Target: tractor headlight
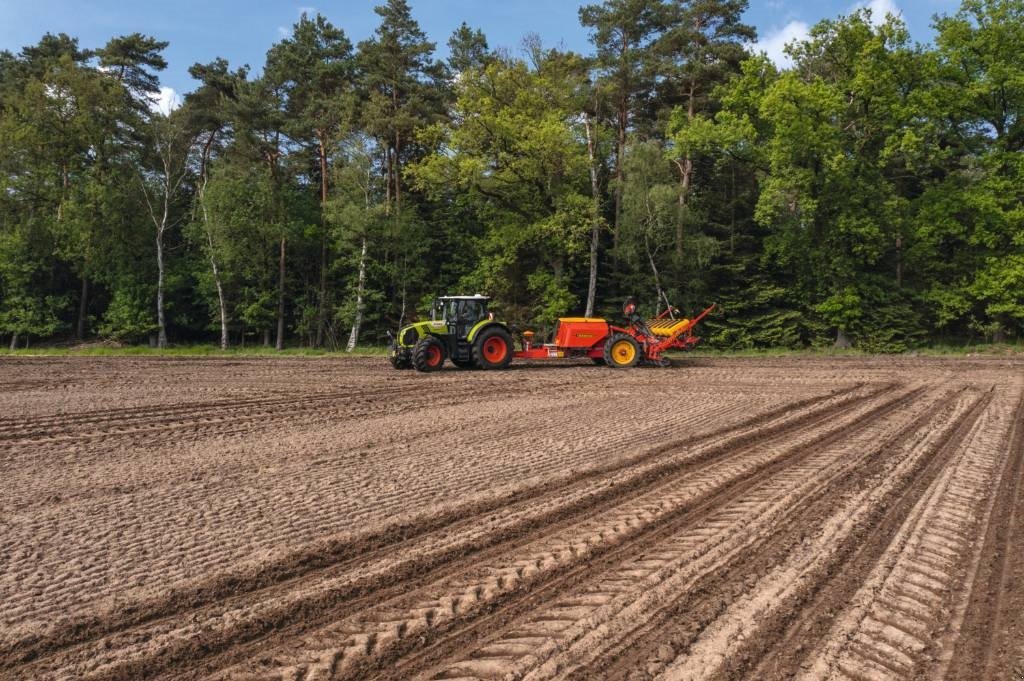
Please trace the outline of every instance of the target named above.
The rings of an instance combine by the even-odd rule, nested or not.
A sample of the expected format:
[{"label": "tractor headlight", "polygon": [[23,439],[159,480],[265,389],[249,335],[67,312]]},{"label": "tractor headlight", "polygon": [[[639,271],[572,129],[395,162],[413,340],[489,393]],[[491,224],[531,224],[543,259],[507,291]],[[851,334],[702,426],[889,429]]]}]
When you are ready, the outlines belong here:
[{"label": "tractor headlight", "polygon": [[408,346],[414,345],[418,339],[418,333],[414,328],[410,328],[403,333],[401,339],[403,345]]}]

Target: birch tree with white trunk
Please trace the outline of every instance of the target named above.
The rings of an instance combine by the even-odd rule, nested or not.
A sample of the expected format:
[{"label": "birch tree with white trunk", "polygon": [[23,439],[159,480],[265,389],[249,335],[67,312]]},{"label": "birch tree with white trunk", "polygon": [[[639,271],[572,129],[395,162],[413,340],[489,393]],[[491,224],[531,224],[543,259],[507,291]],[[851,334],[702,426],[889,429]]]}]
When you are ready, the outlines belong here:
[{"label": "birch tree with white trunk", "polygon": [[175,113],[166,114],[154,112],[151,119],[152,147],[154,154],[152,167],[148,169],[140,166],[138,177],[148,214],[154,229],[158,275],[157,280],[156,305],[158,332],[157,347],[162,349],[167,347],[165,308],[165,237],[168,231],[180,223],[181,215],[174,215],[174,203],[189,172],[188,159],[194,140],[189,138]]}]

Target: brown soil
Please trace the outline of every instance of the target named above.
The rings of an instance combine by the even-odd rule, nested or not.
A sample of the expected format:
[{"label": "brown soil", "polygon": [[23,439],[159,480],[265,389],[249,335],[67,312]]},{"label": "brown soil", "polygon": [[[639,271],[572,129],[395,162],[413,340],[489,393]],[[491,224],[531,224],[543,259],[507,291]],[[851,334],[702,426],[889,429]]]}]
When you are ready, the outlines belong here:
[{"label": "brown soil", "polygon": [[1013,358],[681,359],[672,369],[619,371],[579,364],[524,364],[505,372],[395,372],[381,359],[261,359],[5,358],[0,367],[0,679],[546,679],[992,679],[1021,681],[1024,666],[1024,361]]}]

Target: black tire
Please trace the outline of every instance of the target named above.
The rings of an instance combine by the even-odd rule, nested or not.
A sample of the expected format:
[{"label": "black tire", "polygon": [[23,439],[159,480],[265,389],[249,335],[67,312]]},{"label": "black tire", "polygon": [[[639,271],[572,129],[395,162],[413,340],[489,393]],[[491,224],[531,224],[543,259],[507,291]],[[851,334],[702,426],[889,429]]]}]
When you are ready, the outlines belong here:
[{"label": "black tire", "polygon": [[[485,370],[502,369],[507,368],[511,361],[513,353],[513,343],[510,335],[502,326],[490,326],[481,331],[477,337],[473,347],[473,356],[475,365]],[[504,348],[503,355],[499,349]]]},{"label": "black tire", "polygon": [[446,355],[444,345],[436,338],[432,336],[428,336],[419,340],[413,348],[412,357],[412,363],[414,368],[421,372],[431,372],[440,370],[443,366]]},{"label": "black tire", "polygon": [[632,336],[622,333],[614,333],[606,342],[604,348],[604,361],[607,366],[615,368],[628,368],[635,367],[643,357],[639,344]]},{"label": "black tire", "polygon": [[401,370],[407,370],[412,368],[411,360],[408,352],[405,351],[396,347],[391,347],[389,350],[389,360],[394,369]]},{"label": "black tire", "polygon": [[457,367],[461,369],[473,369],[478,368],[473,360],[461,360],[452,358],[451,362]]}]

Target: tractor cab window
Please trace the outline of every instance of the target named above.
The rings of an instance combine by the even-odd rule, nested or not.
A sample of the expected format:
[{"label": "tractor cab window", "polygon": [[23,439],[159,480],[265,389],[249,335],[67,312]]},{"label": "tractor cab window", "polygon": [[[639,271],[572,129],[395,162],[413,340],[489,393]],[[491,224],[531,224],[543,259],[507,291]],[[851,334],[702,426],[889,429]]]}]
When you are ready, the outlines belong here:
[{"label": "tractor cab window", "polygon": [[464,300],[459,301],[458,316],[459,323],[475,323],[484,317],[484,309],[481,301],[475,300]]}]

